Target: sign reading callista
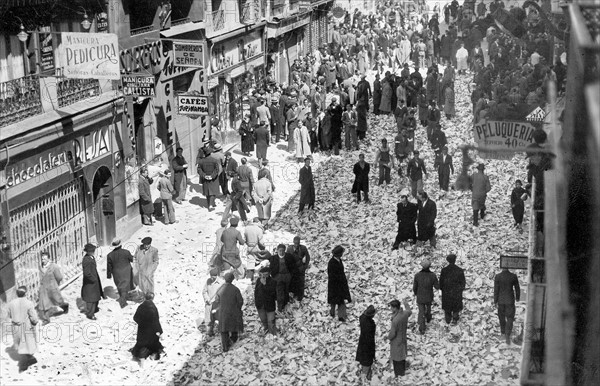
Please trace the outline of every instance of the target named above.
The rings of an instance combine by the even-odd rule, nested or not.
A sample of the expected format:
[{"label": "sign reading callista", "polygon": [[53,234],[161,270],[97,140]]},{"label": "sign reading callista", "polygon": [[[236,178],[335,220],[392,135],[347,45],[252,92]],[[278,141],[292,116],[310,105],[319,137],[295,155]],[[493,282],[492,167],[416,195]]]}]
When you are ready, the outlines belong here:
[{"label": "sign reading callista", "polygon": [[[475,142],[480,147],[484,147],[488,150],[479,150],[480,155],[484,158],[493,159],[511,159],[516,152],[525,152],[527,147],[533,143],[533,133],[536,129],[532,124],[525,122],[503,121],[486,121],[475,124],[473,132]],[[494,151],[496,149],[501,151]]]},{"label": "sign reading callista", "polygon": [[59,53],[63,67],[63,74],[66,78],[85,79],[97,79],[120,80],[118,38],[116,34],[104,33],[81,33],[65,32],[61,34],[62,40]]},{"label": "sign reading callista", "polygon": [[122,75],[123,92],[124,96],[145,97],[153,97],[156,95],[155,90],[155,77],[151,75],[150,76],[128,75]]}]

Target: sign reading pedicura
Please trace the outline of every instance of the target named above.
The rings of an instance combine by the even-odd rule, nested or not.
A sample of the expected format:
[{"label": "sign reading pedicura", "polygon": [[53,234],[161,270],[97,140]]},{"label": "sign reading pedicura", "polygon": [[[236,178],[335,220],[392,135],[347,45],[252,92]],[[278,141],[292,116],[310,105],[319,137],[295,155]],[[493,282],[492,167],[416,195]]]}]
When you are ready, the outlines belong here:
[{"label": "sign reading pedicura", "polygon": [[[532,124],[525,122],[503,121],[485,121],[475,125],[473,131],[474,139],[479,147],[485,147],[486,151],[479,151],[484,158],[501,159],[511,159],[514,153],[526,151],[527,146],[533,143],[533,132],[537,129]],[[496,152],[493,150],[501,150]]]},{"label": "sign reading pedicura", "polygon": [[192,95],[177,95],[178,107],[178,114],[183,115],[198,116],[207,115],[209,114],[208,107],[208,96]]},{"label": "sign reading pedicura", "polygon": [[185,67],[200,68],[204,68],[204,53],[205,51],[203,43],[192,43],[174,42],[173,45],[174,58],[175,66]]},{"label": "sign reading pedicura", "polygon": [[123,93],[125,96],[144,97],[155,97],[155,80],[154,76],[144,76],[126,75],[122,77]]},{"label": "sign reading pedicura", "polygon": [[87,79],[95,79],[120,80],[118,40],[117,35],[108,33],[83,33],[63,32],[59,53],[63,67],[63,74],[66,78]]}]

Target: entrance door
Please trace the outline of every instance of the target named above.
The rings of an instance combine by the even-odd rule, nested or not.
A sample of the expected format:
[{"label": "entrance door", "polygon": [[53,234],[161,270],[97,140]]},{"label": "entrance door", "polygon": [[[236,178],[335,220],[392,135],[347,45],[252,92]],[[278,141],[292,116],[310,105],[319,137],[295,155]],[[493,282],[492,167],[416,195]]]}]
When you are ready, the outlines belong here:
[{"label": "entrance door", "polygon": [[94,218],[97,241],[99,245],[104,246],[108,245],[116,235],[116,223],[114,211],[114,194],[111,171],[106,166],[102,166],[96,170],[93,180]]}]

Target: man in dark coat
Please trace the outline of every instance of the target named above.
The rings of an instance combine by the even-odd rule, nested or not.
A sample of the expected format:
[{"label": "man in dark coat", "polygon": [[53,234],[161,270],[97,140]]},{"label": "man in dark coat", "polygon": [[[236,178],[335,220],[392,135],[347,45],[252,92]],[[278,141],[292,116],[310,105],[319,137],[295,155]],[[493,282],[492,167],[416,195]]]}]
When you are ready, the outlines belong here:
[{"label": "man in dark coat", "polygon": [[404,189],[401,193],[401,202],[397,204],[397,211],[398,231],[392,250],[398,250],[400,243],[402,243],[410,240],[413,244],[416,242],[417,236],[415,225],[417,218],[417,213],[418,209],[417,205],[408,201],[408,192]]},{"label": "man in dark coat", "polygon": [[424,191],[417,194],[418,202],[418,215],[417,224],[418,232],[417,239],[420,244],[424,244],[428,239],[432,248],[435,248],[436,244],[435,227],[435,221],[437,214],[437,210],[436,203],[427,197],[429,196]]},{"label": "man in dark coat", "polygon": [[160,354],[163,353],[163,346],[160,342],[160,337],[163,332],[160,322],[158,310],[153,302],[154,296],[152,292],[145,293],[145,300],[137,309],[133,317],[138,326],[136,342],[135,346],[130,350],[135,358],[144,359],[151,355],[155,355],[155,359],[160,359]]},{"label": "man in dark coat", "polygon": [[332,257],[329,261],[327,270],[328,276],[328,294],[327,298],[330,305],[330,316],[335,318],[335,310],[337,305],[338,319],[344,323],[347,317],[345,301],[351,302],[351,298],[348,284],[341,258],[345,250],[342,246],[338,245],[332,251]]},{"label": "man in dark coat", "polygon": [[228,187],[228,180],[233,179],[233,172],[237,172],[238,164],[236,160],[232,156],[231,151],[226,151],[224,154],[224,159],[222,163],[222,171],[219,175],[219,183],[221,187],[222,194],[226,197],[231,193]]},{"label": "man in dark coat", "polygon": [[239,127],[238,132],[241,137],[241,150],[243,154],[247,156],[251,156],[251,154],[254,150],[254,141],[253,130],[252,125],[250,121],[250,114],[245,113],[243,120]]},{"label": "man in dark coat", "polygon": [[414,149],[413,153],[414,157],[409,160],[407,167],[407,175],[409,178],[411,185],[411,192],[413,197],[417,197],[418,193],[422,191],[423,185],[423,173],[427,178],[427,173],[425,165],[423,160],[419,158],[420,151]]},{"label": "man in dark coat", "polygon": [[355,179],[352,190],[352,193],[356,193],[357,197],[355,202],[360,203],[361,201],[361,192],[364,192],[364,199],[366,203],[369,203],[370,201],[368,197],[369,187],[369,180],[370,164],[364,161],[364,154],[360,153],[359,156],[359,162],[356,163],[353,168],[353,172],[355,176]]},{"label": "man in dark coat", "polygon": [[278,143],[280,139],[283,134],[284,121],[281,107],[279,104],[279,99],[274,96],[271,100],[271,104],[269,107],[271,119],[270,125],[271,127],[271,140]]},{"label": "man in dark coat", "polygon": [[448,147],[444,146],[437,162],[438,166],[438,180],[440,189],[447,192],[449,188],[450,174],[454,173],[453,161],[452,157],[448,153]]},{"label": "man in dark coat", "polygon": [[242,310],[243,302],[243,298],[240,291],[236,286],[232,284],[234,277],[233,273],[229,272],[224,275],[225,282],[218,291],[215,298],[219,305],[217,313],[217,318],[219,322],[219,330],[221,334],[221,340],[223,352],[227,352],[230,348],[238,339],[238,334],[243,331],[243,315]]},{"label": "man in dark coat", "polygon": [[152,198],[150,189],[150,185],[153,181],[148,175],[148,171],[145,167],[140,170],[140,176],[138,184],[140,213],[141,211],[143,225],[153,225],[152,216],[154,212],[154,204]]},{"label": "man in dark coat", "polygon": [[310,166],[311,159],[307,157],[305,160],[305,166],[300,169],[299,176],[299,182],[301,186],[300,192],[299,215],[303,212],[305,205],[308,205],[308,210],[313,209],[315,201],[315,191],[312,170]]},{"label": "man in dark coat", "polygon": [[276,317],[275,313],[276,309],[276,300],[277,296],[276,287],[276,283],[270,276],[270,267],[262,267],[259,272],[259,279],[256,284],[254,294],[255,305],[265,333],[271,333],[272,335],[276,335]]},{"label": "man in dark coat", "polygon": [[343,109],[339,103],[337,97],[333,97],[330,106],[328,107],[327,112],[331,118],[331,131],[332,145],[334,150],[334,154],[338,156],[341,145],[342,147],[341,141],[342,125],[343,127],[342,119]]},{"label": "man in dark coat", "polygon": [[256,156],[259,165],[261,164],[263,159],[267,159],[267,152],[270,142],[270,134],[266,124],[262,123],[256,128],[254,134],[254,138],[256,145]]},{"label": "man in dark coat", "polygon": [[207,156],[199,160],[198,169],[199,180],[202,185],[204,195],[207,201],[207,208],[212,211],[216,207],[215,202],[215,196],[219,194],[219,182],[218,178],[221,168],[221,166],[216,158],[210,156],[211,152],[209,149]]},{"label": "man in dark coat", "polygon": [[121,247],[121,240],[118,238],[114,238],[111,245],[115,249],[107,255],[107,278],[111,280],[111,276],[114,276],[114,281],[119,293],[119,297],[118,301],[122,309],[127,306],[127,297],[129,292],[134,288],[133,281],[133,272],[131,264],[133,261],[133,256],[128,250]]},{"label": "man in dark coat", "polygon": [[470,182],[472,193],[473,224],[474,226],[478,226],[480,216],[483,221],[486,214],[486,208],[485,204],[487,193],[491,190],[491,186],[489,178],[484,172],[485,165],[481,162],[477,167],[478,173],[473,173],[470,177]]},{"label": "man in dark coat", "polygon": [[511,193],[511,205],[513,217],[515,221],[515,227],[520,231],[522,231],[522,223],[524,215],[524,206],[523,195],[527,193],[527,192],[522,186],[521,180],[515,180],[515,187]]},{"label": "man in dark coat", "polygon": [[445,320],[447,324],[452,323],[457,325],[459,318],[459,313],[463,308],[463,296],[462,294],[465,288],[465,277],[463,269],[459,267],[455,264],[456,260],[456,254],[449,254],[446,258],[449,264],[446,267],[442,268],[439,281],[440,289],[442,293],[442,308],[445,314]]},{"label": "man in dark coat", "polygon": [[96,320],[94,314],[99,311],[98,304],[100,299],[105,298],[99,275],[97,270],[97,266],[95,258],[95,253],[96,247],[92,244],[86,244],[84,248],[85,255],[82,260],[83,284],[81,294],[82,300],[87,303],[85,312],[87,319]]},{"label": "man in dark coat", "polygon": [[173,201],[179,204],[185,199],[187,188],[187,169],[188,165],[187,162],[183,156],[183,148],[179,147],[176,150],[176,155],[171,161],[171,166],[173,170],[174,176],[174,180],[173,185],[176,191],[173,197]]},{"label": "man in dark coat", "polygon": [[375,115],[379,115],[379,105],[381,104],[382,90],[381,86],[380,77],[378,73],[375,76],[375,80],[373,84],[373,112]]},{"label": "man in dark coat", "polygon": [[502,272],[496,275],[494,281],[494,304],[498,311],[498,315],[502,337],[505,337],[506,344],[511,345],[511,337],[515,313],[515,300],[520,301],[520,288],[518,280],[518,277],[507,269],[503,269]]},{"label": "man in dark coat", "polygon": [[302,301],[304,297],[305,285],[305,273],[310,264],[310,255],[306,246],[300,244],[301,239],[300,236],[295,236],[293,240],[293,244],[288,247],[286,254],[289,254],[293,256],[296,267],[295,272],[291,279],[289,290],[294,296],[297,301]]},{"label": "man in dark coat", "polygon": [[271,257],[269,266],[271,270],[271,276],[276,280],[277,304],[277,310],[280,312],[284,312],[285,308],[289,301],[289,297],[291,278],[297,274],[297,267],[294,260],[294,256],[292,254],[286,253],[286,246],[283,244],[279,244],[275,255]]},{"label": "man in dark coat", "polygon": [[426,259],[421,262],[422,270],[415,275],[413,283],[413,292],[416,298],[419,310],[418,319],[419,332],[423,335],[426,329],[426,322],[428,323],[432,320],[431,311],[431,306],[434,296],[433,288],[434,288],[439,290],[440,286],[436,274],[430,271],[430,261]]},{"label": "man in dark coat", "polygon": [[237,169],[238,177],[244,192],[244,196],[246,200],[252,203],[252,195],[254,180],[254,176],[251,169],[247,164],[247,160],[244,156],[241,160],[241,165]]},{"label": "man in dark coat", "polygon": [[360,333],[356,356],[356,360],[361,364],[361,383],[364,384],[371,380],[372,372],[371,367],[375,359],[376,347],[375,343],[376,327],[375,321],[373,319],[376,311],[373,305],[369,305],[368,307],[359,318],[360,328]]},{"label": "man in dark coat", "polygon": [[366,75],[363,75],[357,85],[356,94],[356,101],[357,103],[362,101],[368,105],[369,98],[371,97],[371,88],[369,83],[366,79]]}]

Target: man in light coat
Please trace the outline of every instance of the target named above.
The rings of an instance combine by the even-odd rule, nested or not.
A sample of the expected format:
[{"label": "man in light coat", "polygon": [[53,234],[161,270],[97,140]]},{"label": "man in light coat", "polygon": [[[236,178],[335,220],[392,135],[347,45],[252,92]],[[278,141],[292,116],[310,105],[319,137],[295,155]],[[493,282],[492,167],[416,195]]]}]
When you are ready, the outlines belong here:
[{"label": "man in light coat", "polygon": [[252,196],[255,202],[259,220],[265,228],[271,217],[271,210],[273,201],[272,182],[268,178],[268,169],[264,168],[258,172],[258,181],[253,186]]},{"label": "man in light coat", "polygon": [[407,348],[407,324],[412,311],[407,299],[404,299],[404,309],[402,309],[399,300],[392,300],[388,305],[391,311],[392,317],[390,330],[386,338],[390,341],[390,359],[393,365],[394,373],[396,377],[405,375],[406,368]]},{"label": "man in light coat", "polygon": [[215,299],[218,291],[224,283],[224,279],[219,276],[220,270],[216,267],[209,270],[209,277],[206,282],[202,293],[205,304],[205,309],[204,324],[208,326],[207,335],[210,337],[214,336],[214,326],[216,318],[215,306]]},{"label": "man in light coat", "polygon": [[37,351],[38,336],[35,327],[39,321],[33,302],[26,298],[27,289],[25,286],[21,286],[16,290],[17,298],[12,300],[7,306],[8,316],[12,324],[11,326],[13,339],[13,348],[19,355],[19,368],[20,372],[27,370],[29,366],[37,363],[37,359],[33,356]]},{"label": "man in light coat", "polygon": [[154,274],[157,268],[159,262],[158,249],[151,245],[152,241],[152,237],[143,237],[141,246],[137,250],[134,257],[140,291],[141,290],[144,295],[148,293],[154,293]]},{"label": "man in light coat", "polygon": [[473,216],[473,225],[478,227],[479,221],[479,216],[483,220],[486,214],[486,208],[485,203],[487,194],[491,189],[491,185],[488,176],[484,174],[484,164],[480,163],[477,167],[479,173],[474,173],[471,177],[472,202]]},{"label": "man in light coat", "polygon": [[173,224],[177,222],[172,198],[175,193],[173,186],[170,181],[171,171],[167,169],[161,176],[158,182],[158,189],[160,193],[160,197],[162,201],[165,213],[164,214],[164,220],[165,224]]}]

